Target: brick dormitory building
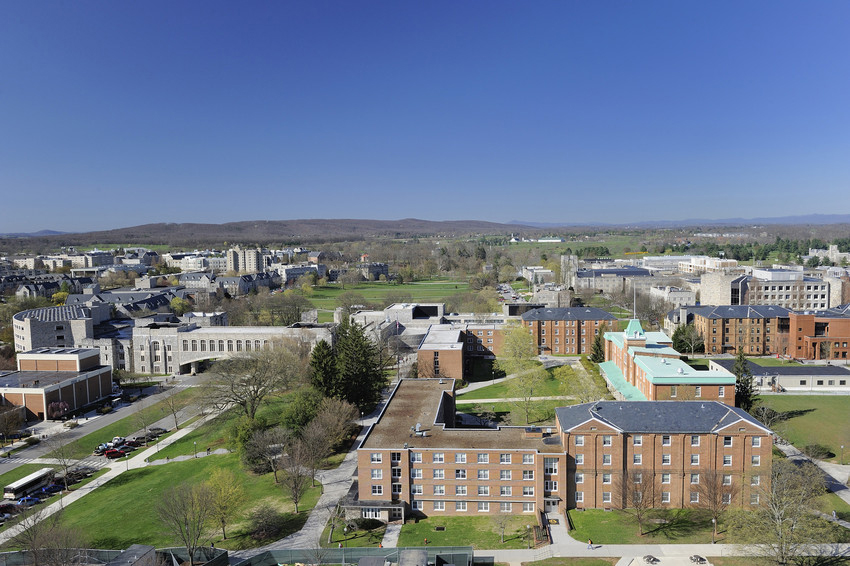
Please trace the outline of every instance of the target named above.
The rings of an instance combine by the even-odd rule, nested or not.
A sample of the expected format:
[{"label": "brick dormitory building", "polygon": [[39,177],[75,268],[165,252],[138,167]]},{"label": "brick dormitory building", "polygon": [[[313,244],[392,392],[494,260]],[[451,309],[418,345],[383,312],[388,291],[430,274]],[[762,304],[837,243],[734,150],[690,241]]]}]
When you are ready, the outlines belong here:
[{"label": "brick dormitory building", "polygon": [[722,473],[722,486],[730,486],[724,497],[734,504],[745,506],[758,503],[758,487],[769,480],[772,445],[770,431],[740,409],[715,401],[693,401],[597,402],[557,408],[554,427],[462,428],[457,426],[453,379],[401,379],[358,449],[357,479],[343,504],[349,516],[401,521],[412,513],[430,515],[527,514],[536,520],[541,512],[560,512],[574,508],[623,508],[629,482],[650,482],[647,490],[657,507],[685,507],[699,505],[699,486],[711,472]]}]

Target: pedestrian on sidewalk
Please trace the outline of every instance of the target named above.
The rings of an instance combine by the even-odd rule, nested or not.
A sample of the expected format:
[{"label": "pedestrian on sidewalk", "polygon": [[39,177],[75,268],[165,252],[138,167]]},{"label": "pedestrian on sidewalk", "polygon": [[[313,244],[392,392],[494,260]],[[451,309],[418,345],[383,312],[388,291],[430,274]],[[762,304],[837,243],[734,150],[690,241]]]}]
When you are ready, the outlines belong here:
[{"label": "pedestrian on sidewalk", "polygon": [[592,550],[594,549],[593,544],[591,539],[589,539],[587,549]]},{"label": "pedestrian on sidewalk", "polygon": [[837,513],[834,509],[832,512],[832,517],[834,521],[837,520]]}]

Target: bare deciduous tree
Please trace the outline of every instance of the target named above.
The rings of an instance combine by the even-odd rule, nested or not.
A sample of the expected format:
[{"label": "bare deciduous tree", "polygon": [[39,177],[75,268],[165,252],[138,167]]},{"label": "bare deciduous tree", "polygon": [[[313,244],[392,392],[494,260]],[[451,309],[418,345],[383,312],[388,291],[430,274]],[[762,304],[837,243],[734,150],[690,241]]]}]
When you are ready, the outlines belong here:
[{"label": "bare deciduous tree", "polygon": [[176,395],[172,394],[167,396],[163,400],[164,406],[164,410],[167,410],[173,418],[175,430],[179,430],[179,421],[178,417],[179,413],[185,406]]},{"label": "bare deciduous tree", "polygon": [[203,484],[192,485],[188,484],[182,484],[164,491],[156,507],[158,517],[170,535],[184,545],[190,558],[190,566],[194,566],[194,558],[195,552],[199,547],[199,541],[211,516],[213,508],[212,495],[209,487]]},{"label": "bare deciduous tree", "polygon": [[22,512],[18,523],[15,528],[20,529],[10,540],[12,545],[29,551],[32,558],[33,566],[68,566],[85,562],[77,549],[82,548],[85,544],[79,532],[75,529],[61,525],[61,513],[48,514],[45,508],[29,508]]},{"label": "bare deciduous tree", "polygon": [[740,491],[740,485],[734,483],[734,479],[732,474],[710,469],[700,470],[698,483],[694,486],[699,498],[698,507],[708,510],[713,520],[712,544],[716,540],[718,524],[721,516],[730,506]]},{"label": "bare deciduous tree", "polygon": [[309,471],[307,464],[309,460],[306,447],[300,439],[294,442],[289,446],[287,452],[280,458],[280,467],[283,473],[281,482],[289,495],[295,507],[296,514],[299,512],[299,504],[304,493],[306,491],[308,482],[310,478]]},{"label": "bare deciduous tree", "polygon": [[330,398],[326,398],[322,400],[314,420],[318,421],[328,437],[331,449],[336,449],[344,443],[351,433],[354,426],[354,422],[359,416],[359,412],[356,406],[342,399]]},{"label": "bare deciduous tree", "polygon": [[503,543],[505,542],[505,532],[507,528],[511,522],[512,516],[510,513],[500,512],[499,514],[493,515],[491,519],[494,525],[498,531],[500,535],[500,542]]},{"label": "bare deciduous tree", "polygon": [[653,483],[651,477],[646,477],[640,472],[630,471],[618,477],[619,490],[622,495],[623,511],[634,516],[638,524],[640,536],[644,534],[643,527],[646,521],[648,513],[657,506],[657,500]]},{"label": "bare deciduous tree", "polygon": [[69,439],[65,433],[50,436],[43,442],[47,448],[49,457],[55,459],[58,466],[63,475],[63,484],[66,491],[68,490],[68,477],[70,469],[76,464],[77,460],[75,456]]},{"label": "bare deciduous tree", "polygon": [[248,352],[217,362],[214,367],[212,377],[206,389],[208,397],[215,407],[221,409],[233,405],[240,407],[246,416],[252,420],[263,401],[271,394],[285,390],[298,383],[303,383],[308,375],[309,343],[306,352],[302,341],[286,340],[274,344],[272,348]]},{"label": "bare deciduous tree", "polygon": [[279,460],[281,456],[288,448],[293,440],[293,436],[290,430],[280,427],[276,427],[269,429],[256,431],[251,437],[250,441],[246,444],[246,455],[249,460],[262,460],[266,466],[266,471],[272,471],[275,483],[278,483],[278,478]]}]

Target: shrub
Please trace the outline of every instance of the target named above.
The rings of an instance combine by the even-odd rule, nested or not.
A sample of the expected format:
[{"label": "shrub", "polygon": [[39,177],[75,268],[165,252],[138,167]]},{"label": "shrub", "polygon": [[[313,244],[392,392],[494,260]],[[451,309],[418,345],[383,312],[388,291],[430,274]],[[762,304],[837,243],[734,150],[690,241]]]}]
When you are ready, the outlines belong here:
[{"label": "shrub", "polygon": [[381,521],[376,519],[366,518],[356,518],[353,522],[357,529],[362,530],[370,531],[384,526],[385,524]]},{"label": "shrub", "polygon": [[284,515],[275,509],[268,505],[263,505],[252,512],[249,517],[249,534],[253,539],[258,540],[277,539],[284,529],[286,521]]},{"label": "shrub", "polygon": [[803,447],[802,451],[809,457],[815,459],[824,459],[833,456],[829,448],[823,445],[819,444],[811,444]]},{"label": "shrub", "polygon": [[36,445],[40,442],[40,438],[34,436],[30,436],[25,439],[26,444],[30,446]]},{"label": "shrub", "polygon": [[101,414],[106,414],[112,411],[112,407],[110,406],[105,406],[98,408],[97,412]]}]

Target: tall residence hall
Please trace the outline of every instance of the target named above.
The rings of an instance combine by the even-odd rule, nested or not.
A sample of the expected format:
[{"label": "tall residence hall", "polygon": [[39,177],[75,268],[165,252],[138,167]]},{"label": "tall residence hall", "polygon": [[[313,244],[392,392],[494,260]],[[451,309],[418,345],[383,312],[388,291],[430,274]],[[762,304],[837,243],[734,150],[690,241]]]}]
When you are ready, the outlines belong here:
[{"label": "tall residence hall", "polygon": [[521,317],[523,325],[527,326],[533,337],[540,354],[582,354],[590,351],[594,338],[603,328],[613,328],[617,323],[616,317],[601,309],[593,307],[573,307],[571,308],[540,308],[523,313]]},{"label": "tall residence hall", "polygon": [[605,360],[600,367],[611,391],[617,399],[630,401],[683,400],[709,400],[734,405],[735,375],[721,368],[703,371],[695,369],[680,359],[680,353],[673,349],[671,339],[661,332],[645,332],[637,319],[632,319],[624,332],[605,332]]},{"label": "tall residence hall", "polygon": [[656,507],[682,508],[699,505],[700,485],[712,478],[720,480],[724,500],[743,507],[758,503],[760,489],[769,479],[772,445],[770,431],[744,411],[717,401],[658,401],[636,402],[600,401],[556,409],[556,423],[552,428],[521,427],[461,428],[457,426],[453,379],[401,379],[358,449],[357,479],[342,504],[349,516],[398,521],[412,513],[430,515],[527,514],[537,520],[540,512],[560,512],[574,508],[622,508],[637,484]]}]

